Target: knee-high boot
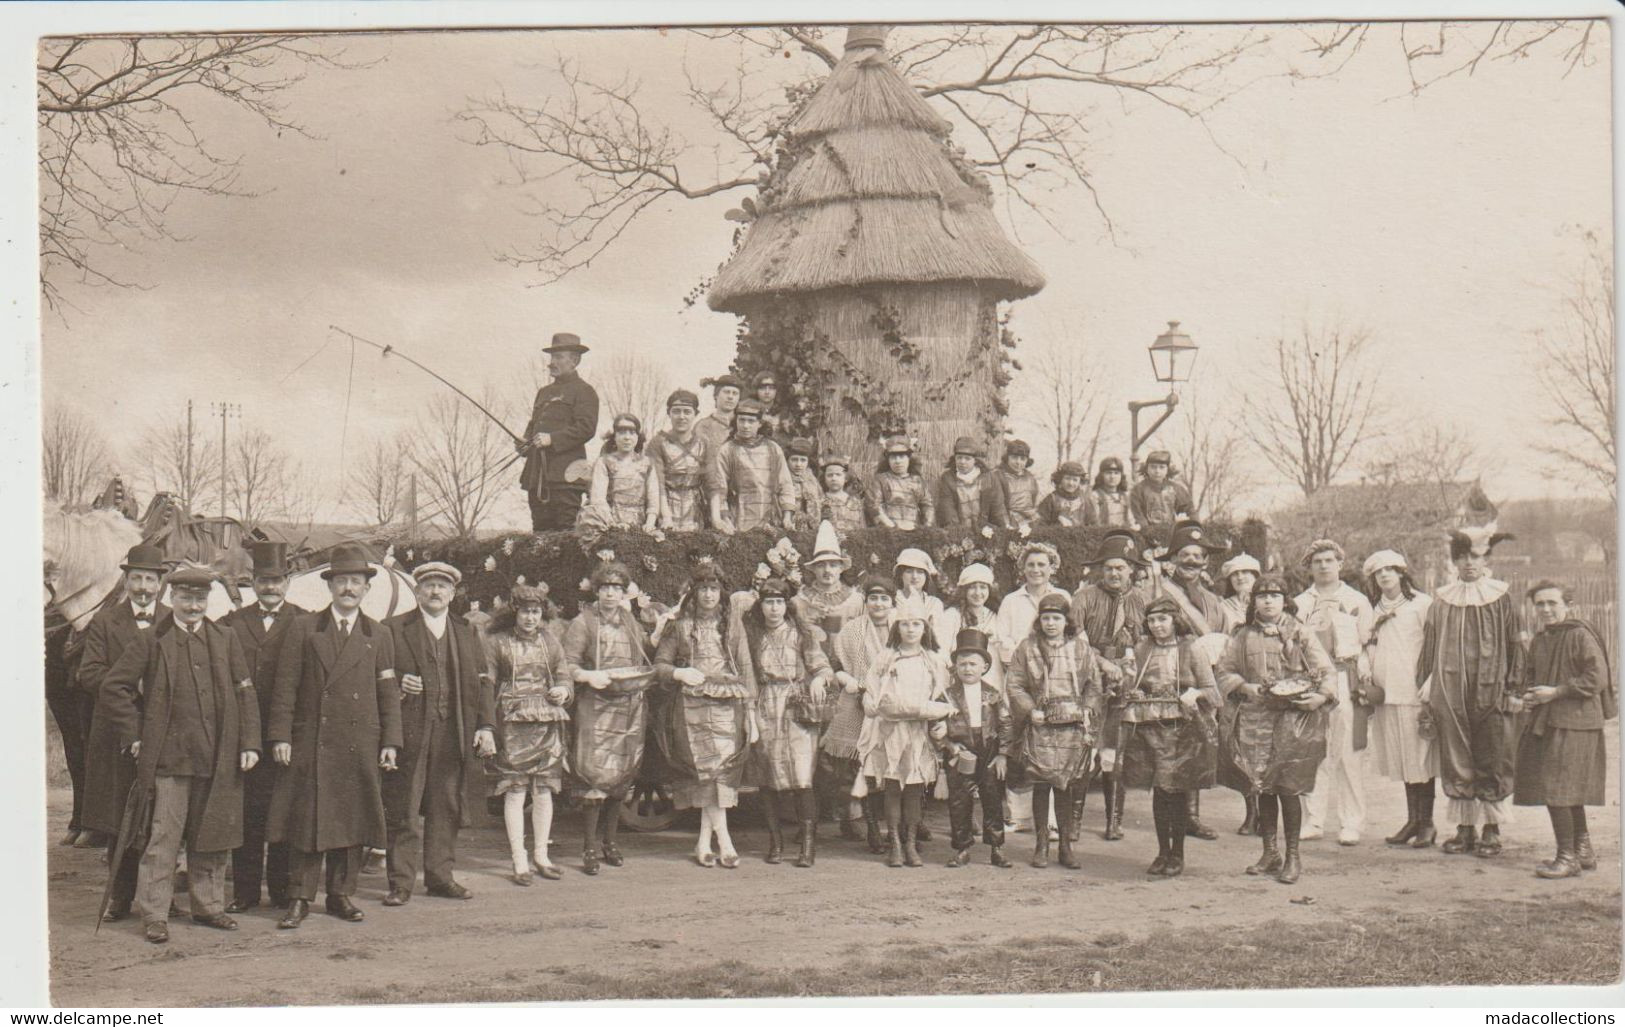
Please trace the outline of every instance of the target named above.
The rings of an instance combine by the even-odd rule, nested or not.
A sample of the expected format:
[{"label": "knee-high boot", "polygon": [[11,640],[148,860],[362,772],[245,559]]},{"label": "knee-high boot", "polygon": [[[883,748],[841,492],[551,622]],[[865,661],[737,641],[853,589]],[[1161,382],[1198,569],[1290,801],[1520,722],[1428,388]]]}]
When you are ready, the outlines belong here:
[{"label": "knee-high boot", "polygon": [[1268,876],[1276,873],[1282,868],[1282,858],[1278,850],[1276,840],[1279,809],[1279,799],[1274,794],[1260,793],[1258,799],[1257,831],[1262,841],[1262,852],[1258,861],[1246,868],[1247,875]]},{"label": "knee-high boot", "polygon": [[903,866],[904,856],[903,796],[901,785],[896,782],[885,782],[884,801],[885,816],[890,836],[889,852],[886,866],[896,868]]},{"label": "knee-high boot", "polygon": [[1244,819],[1237,831],[1238,835],[1245,836],[1257,834],[1258,799],[1256,793],[1244,792],[1245,813]]},{"label": "knee-high boot", "polygon": [[880,827],[880,821],[882,814],[883,796],[871,793],[867,795],[861,800],[865,824],[867,847],[872,854],[883,854],[886,850]]},{"label": "knee-high boot", "polygon": [[1418,809],[1417,816],[1417,829],[1409,841],[1409,845],[1414,848],[1426,848],[1435,845],[1437,833],[1434,823],[1434,812],[1436,795],[1435,780],[1430,778],[1427,782],[1416,784]]},{"label": "knee-high boot", "polygon": [[1185,833],[1203,840],[1216,840],[1217,832],[1203,823],[1200,818],[1200,792],[1194,789],[1186,793]]},{"label": "knee-high boot", "polygon": [[1146,871],[1149,876],[1163,876],[1171,850],[1166,798],[1165,793],[1160,789],[1154,789],[1152,793],[1152,814],[1158,842],[1158,854]]},{"label": "knee-high boot", "polygon": [[797,790],[795,794],[802,831],[800,851],[794,865],[801,868],[812,867],[815,863],[817,826],[818,822],[816,797],[814,791],[808,787]]},{"label": "knee-high boot", "polygon": [[1057,793],[1055,806],[1056,810],[1058,836],[1058,862],[1067,869],[1080,869],[1081,865],[1075,857],[1073,846],[1075,838],[1076,821],[1079,815],[1078,804],[1073,792],[1081,790],[1085,787],[1085,781],[1075,781],[1067,788]]},{"label": "knee-high boot", "polygon": [[1123,839],[1122,822],[1124,818],[1127,794],[1126,781],[1121,769],[1109,775],[1113,801],[1104,838],[1109,842]]},{"label": "knee-high boot", "polygon": [[776,790],[764,788],[759,791],[769,836],[769,844],[764,860],[768,864],[779,864],[782,860],[783,836],[778,798],[780,793]]},{"label": "knee-high boot", "polygon": [[582,859],[584,872],[589,875],[596,875],[600,869],[598,850],[599,823],[601,815],[601,799],[588,799],[583,802],[584,828]]},{"label": "knee-high boot", "polygon": [[1163,876],[1171,878],[1182,874],[1184,867],[1184,851],[1185,839],[1188,833],[1186,820],[1188,807],[1186,795],[1171,791],[1168,795],[1166,804],[1170,850]]},{"label": "knee-high boot", "polygon": [[1284,884],[1292,884],[1298,881],[1301,875],[1301,866],[1299,854],[1299,839],[1302,817],[1302,801],[1300,796],[1294,795],[1279,795],[1285,853],[1281,869],[1276,876],[1277,881]]},{"label": "knee-high boot", "polygon": [[1032,803],[1035,844],[1031,865],[1036,868],[1048,867],[1049,860],[1049,817],[1051,786],[1043,783],[1034,783],[1032,790]]},{"label": "knee-high boot", "polygon": [[1066,818],[1068,826],[1062,832],[1062,836],[1067,839],[1068,844],[1065,851],[1071,852],[1070,844],[1080,840],[1081,830],[1089,785],[1093,775],[1087,775],[1082,779],[1074,782],[1067,790],[1070,815]]},{"label": "knee-high boot", "polygon": [[1101,837],[1106,840],[1113,840],[1113,828],[1114,820],[1118,814],[1118,804],[1115,786],[1115,773],[1103,771],[1100,776],[1101,787],[1105,818],[1105,828]]},{"label": "knee-high boot", "polygon": [[1399,846],[1406,845],[1415,835],[1419,827],[1419,812],[1420,798],[1417,783],[1405,782],[1407,809],[1407,819],[1397,832],[1385,838],[1385,844]]}]

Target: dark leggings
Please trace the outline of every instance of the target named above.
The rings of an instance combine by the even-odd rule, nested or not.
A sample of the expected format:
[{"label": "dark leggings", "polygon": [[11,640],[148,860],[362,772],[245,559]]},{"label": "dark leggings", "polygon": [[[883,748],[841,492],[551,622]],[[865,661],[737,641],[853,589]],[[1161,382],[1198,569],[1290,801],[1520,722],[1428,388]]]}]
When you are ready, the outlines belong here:
[{"label": "dark leggings", "polygon": [[584,799],[584,849],[591,850],[595,842],[601,839],[605,847],[615,846],[617,840],[622,798]]},{"label": "dark leggings", "polygon": [[896,780],[889,779],[884,782],[884,797],[885,817],[888,827],[895,833],[902,825],[917,826],[920,822],[923,811],[923,784],[905,784]]},{"label": "dark leggings", "polygon": [[1257,823],[1259,834],[1266,838],[1274,838],[1278,813],[1283,831],[1283,838],[1297,840],[1301,831],[1302,813],[1301,797],[1297,795],[1280,795],[1269,792],[1261,792],[1258,796],[1258,816]]},{"label": "dark leggings", "polygon": [[1571,850],[1580,838],[1589,835],[1583,806],[1547,806],[1557,844],[1560,850]]}]

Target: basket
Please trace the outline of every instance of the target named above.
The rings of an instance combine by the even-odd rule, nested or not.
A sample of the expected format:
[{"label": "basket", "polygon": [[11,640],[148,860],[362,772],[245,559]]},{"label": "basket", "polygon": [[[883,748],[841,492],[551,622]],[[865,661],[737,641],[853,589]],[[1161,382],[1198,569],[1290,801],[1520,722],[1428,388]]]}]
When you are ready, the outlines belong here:
[{"label": "basket", "polygon": [[1085,719],[1085,706],[1078,700],[1073,698],[1053,697],[1044,699],[1040,704],[1040,708],[1044,714],[1046,725],[1063,725],[1084,723]]}]

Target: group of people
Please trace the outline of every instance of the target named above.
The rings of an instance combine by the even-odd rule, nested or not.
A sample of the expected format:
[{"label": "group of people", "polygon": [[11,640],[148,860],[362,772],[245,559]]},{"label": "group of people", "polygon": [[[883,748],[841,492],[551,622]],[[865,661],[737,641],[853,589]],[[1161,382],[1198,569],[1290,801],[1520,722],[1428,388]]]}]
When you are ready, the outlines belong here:
[{"label": "group of people", "polygon": [[600,416],[598,396],[576,371],[588,348],[574,335],[560,332],[546,349],[554,380],[541,389],[519,448],[527,457],[520,481],[529,494],[534,530],[625,528],[652,532],[711,529],[731,534],[764,526],[777,530],[810,530],[828,520],[842,533],[871,525],[907,530],[924,527],[1017,528],[1033,524],[1140,528],[1169,525],[1196,514],[1189,489],[1180,481],[1167,450],[1148,455],[1140,481],[1131,484],[1118,457],[1103,458],[1091,483],[1085,466],[1067,459],[1052,472],[1047,493],[1034,473],[1030,446],[1019,439],[1008,442],[993,467],[983,446],[972,437],[957,438],[936,481],[928,481],[915,442],[899,436],[885,440],[880,462],[866,478],[845,454],[820,452],[813,439],[789,435],[778,379],[771,371],[755,374],[748,387],[732,373],[708,380],[714,410],[702,417],[696,391],[675,389],[666,400],[668,427],[652,433],[633,412],[615,412],[598,457],[589,461],[587,447]]},{"label": "group of people", "polygon": [[669,767],[676,804],[700,811],[694,863],[733,869],[740,859],[728,822],[742,789],[754,786],[766,818],[766,863],[815,866],[820,821],[828,816],[892,867],[923,866],[924,799],[944,777],[950,827],[948,867],[966,866],[979,836],[993,866],[1007,869],[1006,828],[1031,825],[1031,865],[1075,868],[1085,797],[1096,779],[1105,800],[1105,839],[1119,841],[1129,789],[1149,789],[1158,847],[1147,873],[1172,879],[1185,871],[1187,837],[1216,837],[1200,816],[1200,792],[1222,784],[1246,796],[1245,832],[1259,835],[1263,851],[1246,873],[1298,881],[1300,841],[1320,837],[1335,807],[1343,845],[1358,844],[1364,821],[1363,758],[1406,788],[1408,819],[1387,843],[1422,848],[1435,844],[1435,780],[1441,777],[1456,830],[1442,851],[1497,856],[1508,802],[1548,806],[1558,851],[1535,872],[1556,879],[1596,867],[1583,808],[1604,801],[1604,721],[1615,714],[1614,685],[1597,632],[1571,614],[1563,586],[1544,581],[1529,592],[1541,626],[1525,651],[1514,595],[1487,570],[1496,534],[1468,529],[1450,537],[1456,579],[1427,596],[1416,590],[1402,553],[1372,552],[1351,586],[1337,542],[1318,539],[1302,557],[1313,583],[1298,595],[1248,554],[1224,552],[1197,521],[1179,522],[1154,560],[1131,529],[1107,532],[1074,594],[1054,584],[1061,560],[1050,544],[1027,541],[1016,563],[1021,585],[995,602],[996,576],[986,564],[967,565],[948,590],[928,552],[904,548],[889,574],[846,580],[851,564],[833,522],[820,523],[805,588],[774,574],[738,589],[709,562],[696,564],[678,602],[649,622],[628,603],[629,570],[610,560],[591,573],[591,598],[567,624],[550,619],[546,586],[515,583],[498,618],[477,628],[448,612],[462,579],[457,567],[434,561],[413,568],[417,609],[380,624],[359,609],[376,570],[360,547],[339,546],[325,572],[332,604],[312,613],[286,603],[287,555],[275,542],[253,546],[254,602],[213,623],[206,618],[209,569],[166,566],[157,550],[137,545],[124,563],[125,592],[90,621],[77,681],[94,699],[75,829],[110,840],[108,922],[139,912],[147,939],[167,942],[177,861],[184,847],[193,921],[223,930],[268,895],[285,930],[298,928],[321,890],[328,914],[352,922],[365,916],[352,900],[368,846],[387,850],[388,907],[409,902],[420,880],[431,897],[470,898],[455,874],[458,833],[484,794],[500,798],[516,886],[561,876],[549,852],[557,796],[568,790],[583,808],[582,872],[620,866],[619,817],[651,742]]}]

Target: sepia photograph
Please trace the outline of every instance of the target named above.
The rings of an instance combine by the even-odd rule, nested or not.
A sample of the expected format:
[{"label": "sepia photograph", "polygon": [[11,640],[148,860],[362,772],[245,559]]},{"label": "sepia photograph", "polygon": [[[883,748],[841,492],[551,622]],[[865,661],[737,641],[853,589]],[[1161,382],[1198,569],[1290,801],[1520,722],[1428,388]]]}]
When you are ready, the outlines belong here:
[{"label": "sepia photograph", "polygon": [[663,20],[568,24],[543,5],[503,5],[485,25],[453,6],[32,5],[33,124],[37,233],[11,293],[37,314],[15,459],[24,518],[40,473],[43,615],[18,614],[25,759],[44,768],[12,800],[35,810],[10,845],[40,852],[49,1003],[79,1009],[983,997],[1149,1003],[1309,989],[1395,989],[1399,1005],[1438,1002],[1444,988],[1559,989],[1617,1004],[1621,940],[1613,5],[1581,2],[1562,12],[1395,21],[1277,13],[1108,21],[1082,4],[1048,21],[955,20],[883,3],[850,20],[778,24],[765,6],[716,20],[674,4]]}]

